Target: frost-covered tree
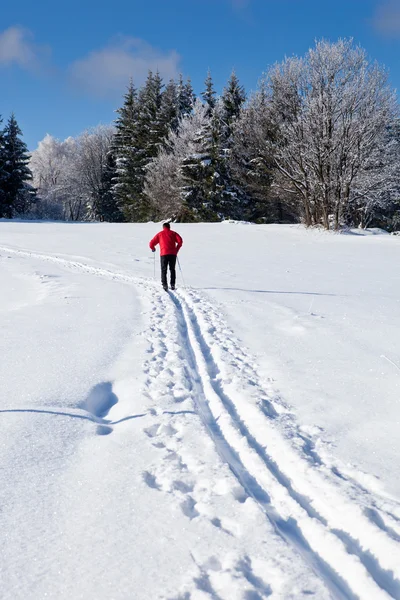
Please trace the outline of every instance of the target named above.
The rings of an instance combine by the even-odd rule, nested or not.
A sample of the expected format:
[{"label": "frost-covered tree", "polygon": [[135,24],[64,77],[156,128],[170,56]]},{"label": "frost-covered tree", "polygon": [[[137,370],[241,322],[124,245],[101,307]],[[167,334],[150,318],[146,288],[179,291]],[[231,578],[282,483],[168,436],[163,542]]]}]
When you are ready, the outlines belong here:
[{"label": "frost-covered tree", "polygon": [[192,113],[194,106],[196,98],[193,89],[190,78],[184,83],[182,75],[180,75],[179,81],[177,86],[178,100],[178,111],[180,117],[188,115]]},{"label": "frost-covered tree", "polygon": [[151,210],[147,197],[144,193],[144,184],[147,165],[159,152],[164,142],[170,126],[176,123],[177,99],[176,84],[171,81],[164,101],[162,78],[159,73],[154,74],[150,71],[143,87],[137,92],[131,88],[125,98],[124,106],[119,110],[120,118],[116,122],[118,143],[113,148],[117,164],[117,171],[115,185],[115,192],[118,199],[118,204],[126,219],[130,221],[144,221],[152,217]]},{"label": "frost-covered tree", "polygon": [[208,115],[211,115],[217,101],[216,97],[216,93],[214,89],[214,86],[210,70],[209,69],[205,83],[205,89],[201,95],[207,107],[207,111]]},{"label": "frost-covered tree", "polygon": [[213,126],[213,119],[210,113],[210,106],[206,105],[196,107],[196,111],[202,117],[191,141],[190,152],[187,152],[180,165],[180,170],[182,178],[182,193],[187,211],[192,220],[205,221],[214,221],[219,220],[218,210],[219,206],[219,187],[220,175],[218,171],[217,161],[219,153],[218,143]]},{"label": "frost-covered tree", "polygon": [[112,149],[110,149],[107,154],[105,164],[102,169],[100,193],[97,205],[97,216],[100,221],[118,222],[123,221],[123,216],[119,208],[113,191],[116,174],[116,161]]},{"label": "frost-covered tree", "polygon": [[224,141],[229,147],[232,133],[232,127],[234,123],[240,116],[246,97],[244,87],[241,85],[235,72],[233,71],[230,77],[221,97],[222,102],[224,127],[223,132]]},{"label": "frost-covered tree", "polygon": [[131,81],[124,97],[124,103],[122,107],[117,110],[118,116],[115,122],[116,131],[113,142],[113,153],[116,163],[116,170],[112,192],[120,209],[123,211],[125,207],[133,202],[140,192],[140,186],[138,186],[137,145],[137,134],[136,129],[139,109],[136,89]]},{"label": "frost-covered tree", "polygon": [[161,101],[159,109],[157,112],[157,118],[156,125],[159,131],[160,143],[163,144],[168,136],[170,130],[177,131],[180,116],[179,97],[179,92],[178,87],[174,80],[170,80],[161,95]]},{"label": "frost-covered tree", "polygon": [[75,139],[69,138],[62,142],[48,135],[39,144],[37,149],[33,152],[30,164],[34,177],[34,182],[39,192],[40,202],[38,207],[39,215],[45,218],[72,220],[86,220],[103,219],[102,208],[103,201],[102,197],[105,192],[104,179],[107,168],[107,159],[113,137],[114,129],[110,126],[101,126],[85,131]]},{"label": "frost-covered tree", "polygon": [[74,158],[73,162],[74,166],[73,179],[79,187],[81,196],[83,196],[86,206],[86,212],[85,217],[90,220],[103,219],[102,208],[102,198],[104,191],[104,176],[107,165],[107,158],[111,149],[111,145],[113,140],[114,128],[110,126],[100,126],[84,131],[76,140],[76,145]]},{"label": "frost-covered tree", "polygon": [[76,139],[70,137],[63,141],[58,140],[48,135],[39,144],[37,149],[32,154],[30,165],[34,176],[34,182],[38,189],[40,198],[40,202],[38,206],[38,214],[41,218],[58,219],[76,221],[85,220],[87,211],[87,191],[84,185],[84,175],[80,172],[79,159],[79,149]]},{"label": "frost-covered tree", "polygon": [[271,110],[278,133],[275,149],[275,165],[279,172],[286,191],[297,194],[301,202],[303,217],[307,225],[321,223],[326,227],[339,227],[352,201],[373,192],[376,187],[376,179],[386,159],[382,153],[379,160],[371,160],[378,150],[386,127],[392,122],[396,113],[395,97],[387,82],[387,74],[382,67],[369,61],[364,50],[354,45],[352,40],[340,40],[334,44],[324,41],[319,42],[302,58],[289,58],[269,70],[268,81],[271,91]]},{"label": "frost-covered tree", "polygon": [[46,219],[65,219],[65,209],[63,200],[64,196],[63,190],[65,181],[66,142],[62,142],[47,134],[43,140],[39,142],[38,147],[31,155],[30,165],[33,175],[33,182],[38,191],[39,200],[37,209],[38,211],[38,217]]},{"label": "frost-covered tree", "polygon": [[144,192],[145,178],[148,164],[158,155],[164,146],[169,133],[178,129],[180,116],[190,114],[193,108],[194,93],[189,79],[185,84],[181,76],[178,84],[172,80],[164,87],[160,74],[149,72],[146,82],[137,92],[132,83],[125,97],[124,106],[118,110],[119,116],[116,122],[117,133],[113,147],[113,151],[116,161],[116,173],[114,185],[114,191],[120,208],[127,221],[144,221],[154,217],[152,204],[149,204],[148,197]]},{"label": "frost-covered tree", "polygon": [[0,160],[1,180],[0,217],[10,218],[16,214],[25,214],[30,208],[35,199],[35,190],[30,183],[32,180],[32,173],[28,165],[29,161],[29,156],[26,144],[21,140],[22,133],[14,116],[12,113],[3,132],[1,143],[1,156]]},{"label": "frost-covered tree", "polygon": [[361,174],[356,180],[351,199],[345,216],[350,224],[356,224],[363,228],[367,227],[373,224],[392,230],[396,228],[396,222],[400,216],[400,140],[398,123],[394,123],[385,130],[380,141],[371,153]]},{"label": "frost-covered tree", "polygon": [[208,107],[197,101],[194,108],[193,114],[184,116],[181,120],[177,131],[171,131],[165,148],[161,150],[158,156],[149,163],[147,170],[145,192],[153,206],[158,218],[171,218],[176,220],[187,221],[199,220],[208,217],[215,221],[215,214],[212,210],[209,192],[210,184],[213,175],[210,170],[211,122],[208,112]]},{"label": "frost-covered tree", "polygon": [[182,118],[176,132],[171,131],[165,147],[149,165],[147,169],[145,192],[154,207],[158,218],[170,218],[189,221],[216,221],[228,216],[238,219],[237,189],[227,187],[218,133],[215,127],[215,119],[209,115],[209,107],[197,100],[193,114]]},{"label": "frost-covered tree", "polygon": [[211,113],[212,130],[212,167],[215,173],[214,182],[214,202],[219,218],[227,218],[242,219],[244,215],[245,193],[238,180],[234,178],[232,166],[233,127],[240,115],[246,98],[244,88],[240,84],[236,75],[233,71],[230,77],[221,97],[217,101]]},{"label": "frost-covered tree", "polygon": [[246,194],[242,204],[242,219],[254,221],[261,220],[269,222],[291,221],[293,217],[289,206],[274,192],[273,183],[277,175],[274,166],[274,148],[277,140],[276,135],[276,128],[272,121],[268,95],[265,85],[261,84],[259,90],[252,96],[233,126],[232,144],[230,164],[234,180]]}]

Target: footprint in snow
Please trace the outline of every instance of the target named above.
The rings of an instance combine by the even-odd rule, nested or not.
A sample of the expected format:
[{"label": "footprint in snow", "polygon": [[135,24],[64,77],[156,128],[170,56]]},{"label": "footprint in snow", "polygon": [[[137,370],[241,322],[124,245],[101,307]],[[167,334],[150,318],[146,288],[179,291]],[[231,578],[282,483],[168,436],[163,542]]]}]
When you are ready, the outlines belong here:
[{"label": "footprint in snow", "polygon": [[153,489],[160,490],[162,490],[160,486],[157,482],[156,477],[151,473],[147,471],[144,471],[142,475],[143,479],[147,486]]},{"label": "footprint in snow", "polygon": [[199,516],[201,514],[195,509],[196,503],[194,500],[191,496],[188,496],[181,504],[181,509],[184,515],[188,517],[191,520]]},{"label": "footprint in snow", "polygon": [[147,428],[144,428],[143,430],[146,435],[151,438],[156,437],[160,426],[159,424],[155,424]]}]

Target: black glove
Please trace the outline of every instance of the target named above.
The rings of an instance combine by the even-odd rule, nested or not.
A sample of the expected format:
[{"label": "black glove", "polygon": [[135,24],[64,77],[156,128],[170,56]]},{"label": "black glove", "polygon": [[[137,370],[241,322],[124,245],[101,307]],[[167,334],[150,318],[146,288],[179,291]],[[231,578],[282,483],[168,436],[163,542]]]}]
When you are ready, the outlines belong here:
[{"label": "black glove", "polygon": [[153,254],[155,252],[157,251],[154,249],[152,249]]}]

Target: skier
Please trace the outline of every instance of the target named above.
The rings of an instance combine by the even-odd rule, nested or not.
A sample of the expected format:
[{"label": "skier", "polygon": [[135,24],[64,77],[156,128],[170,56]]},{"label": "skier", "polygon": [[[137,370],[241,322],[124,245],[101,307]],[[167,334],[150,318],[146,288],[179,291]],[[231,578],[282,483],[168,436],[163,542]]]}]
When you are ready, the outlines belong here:
[{"label": "skier", "polygon": [[170,230],[170,223],[164,223],[162,231],[155,235],[149,244],[151,250],[155,253],[155,245],[160,244],[161,276],[161,280],[164,290],[168,291],[167,276],[167,271],[168,265],[170,270],[170,277],[171,289],[175,290],[176,272],[175,270],[177,255],[183,243],[181,236],[177,232]]}]

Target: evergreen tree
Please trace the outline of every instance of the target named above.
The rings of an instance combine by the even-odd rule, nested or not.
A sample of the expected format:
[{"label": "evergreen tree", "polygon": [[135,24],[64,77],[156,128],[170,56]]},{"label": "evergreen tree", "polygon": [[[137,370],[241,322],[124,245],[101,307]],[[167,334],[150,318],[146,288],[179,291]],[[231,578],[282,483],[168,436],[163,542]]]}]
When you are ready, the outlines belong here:
[{"label": "evergreen tree", "polygon": [[215,188],[217,175],[214,170],[214,151],[212,129],[212,121],[207,109],[204,115],[204,119],[199,128],[195,133],[192,144],[192,152],[183,160],[181,165],[182,181],[182,195],[184,199],[184,210],[185,220],[204,221],[215,221],[219,219],[216,210],[216,199]]},{"label": "evergreen tree", "polygon": [[145,166],[149,160],[157,155],[164,135],[164,123],[161,122],[160,115],[162,100],[162,91],[163,85],[161,76],[158,72],[154,75],[150,70],[145,84],[141,89],[139,93],[139,107],[137,127],[137,139],[138,143],[136,149],[141,162]]},{"label": "evergreen tree", "polygon": [[131,81],[124,97],[124,105],[116,111],[119,116],[115,121],[116,133],[114,139],[112,152],[115,160],[115,178],[114,176],[111,192],[115,199],[117,204],[123,212],[126,205],[133,200],[137,194],[137,167],[134,152],[137,144],[136,135],[136,129],[139,109],[138,104],[138,94],[136,89]]},{"label": "evergreen tree", "polygon": [[293,222],[293,211],[291,207],[291,196],[287,193],[284,203],[278,194],[272,194],[272,184],[276,175],[274,167],[274,145],[277,141],[277,132],[270,115],[268,93],[264,82],[261,82],[260,88],[251,98],[247,106],[242,110],[239,118],[234,122],[230,160],[230,167],[234,182],[245,192],[240,203],[242,218],[246,220],[268,222]]},{"label": "evergreen tree", "polygon": [[216,117],[217,105],[210,115],[210,107],[206,105],[203,108],[203,118],[200,126],[194,136],[192,141],[193,151],[183,160],[181,168],[184,181],[183,194],[187,211],[195,220],[217,221],[224,217],[225,203],[228,199],[224,185],[224,180],[222,174],[222,165],[218,121]]},{"label": "evergreen tree", "polygon": [[201,95],[206,104],[208,108],[208,114],[211,115],[213,111],[216,104],[216,94],[213,83],[210,70],[209,69],[205,83],[205,91]]},{"label": "evergreen tree", "polygon": [[32,174],[28,166],[29,158],[26,144],[21,140],[22,133],[13,114],[12,114],[4,130],[3,137],[2,166],[2,195],[0,207],[0,216],[11,218],[15,212],[22,213],[26,212],[30,207],[35,198],[35,190],[29,183],[33,178]]},{"label": "evergreen tree", "polygon": [[241,86],[235,72],[233,71],[223,92],[222,97],[223,110],[224,130],[223,132],[225,140],[224,141],[229,143],[232,133],[232,125],[239,117],[241,113],[242,107],[246,99],[245,91],[243,86]]},{"label": "evergreen tree", "polygon": [[170,130],[176,131],[178,126],[179,118],[179,99],[177,86],[174,80],[170,80],[162,94],[160,107],[157,118],[157,122],[159,127],[160,138],[164,141],[167,137]]},{"label": "evergreen tree", "polygon": [[148,200],[143,191],[147,164],[157,155],[163,140],[164,128],[159,118],[162,98],[162,80],[159,73],[154,74],[149,72],[145,85],[140,89],[138,96],[136,120],[134,124],[134,145],[130,152],[130,159],[134,167],[134,179],[131,194],[127,196],[122,208],[127,220],[137,222],[142,222],[151,218],[151,211]]},{"label": "evergreen tree", "polygon": [[120,222],[123,220],[123,216],[118,206],[113,189],[116,173],[116,163],[115,156],[111,150],[107,155],[107,159],[104,168],[101,183],[101,191],[97,209],[98,214],[96,215],[101,221],[116,222]]},{"label": "evergreen tree", "polygon": [[227,218],[240,219],[244,218],[243,207],[245,200],[245,193],[233,178],[231,165],[232,139],[233,125],[240,115],[245,98],[245,92],[236,75],[233,71],[221,98],[216,101],[211,113],[212,133],[212,162],[214,173],[214,180],[213,201],[214,209],[220,218]]},{"label": "evergreen tree", "polygon": [[188,115],[192,113],[195,103],[196,98],[193,89],[190,78],[187,79],[186,83],[183,82],[183,78],[181,73],[179,80],[177,88],[178,98],[178,112],[180,117]]},{"label": "evergreen tree", "polygon": [[176,119],[175,113],[177,104],[175,84],[171,82],[168,88],[168,92],[164,97],[162,79],[159,73],[154,74],[150,71],[143,87],[138,91],[128,90],[124,105],[118,112],[121,116],[117,121],[117,132],[114,152],[116,157],[117,169],[116,181],[114,187],[120,209],[123,213],[126,220],[136,222],[145,221],[152,217],[151,210],[148,200],[144,193],[144,184],[147,165],[158,153],[168,133],[170,124]]}]

